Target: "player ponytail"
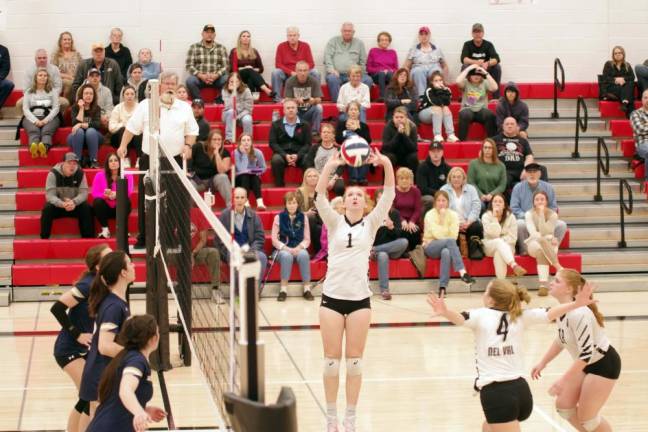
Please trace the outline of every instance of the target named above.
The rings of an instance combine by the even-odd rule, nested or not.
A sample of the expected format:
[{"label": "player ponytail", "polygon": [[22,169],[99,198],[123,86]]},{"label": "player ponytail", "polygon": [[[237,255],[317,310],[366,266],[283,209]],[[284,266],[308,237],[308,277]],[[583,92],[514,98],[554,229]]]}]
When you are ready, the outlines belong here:
[{"label": "player ponytail", "polygon": [[[586,281],[579,272],[573,269],[564,268],[559,271],[561,277],[567,285],[571,288],[571,293],[574,297],[582,288],[585,285]],[[594,315],[598,324],[602,327],[604,327],[604,317],[602,313],[598,310],[596,303],[593,303],[588,306]]]},{"label": "player ponytail", "polygon": [[127,268],[126,259],[126,254],[122,251],[112,251],[101,259],[99,269],[91,285],[88,303],[89,313],[91,317],[95,317],[101,303],[110,292],[110,287],[116,284],[119,279],[121,272]]},{"label": "player ponytail", "polygon": [[119,391],[119,389],[115,389],[115,382],[117,378],[117,371],[129,350],[142,350],[148,345],[152,338],[157,335],[157,323],[152,315],[145,314],[131,317],[124,322],[120,334],[116,337],[116,342],[124,347],[117,356],[113,358],[104,371],[98,389],[99,402],[102,403],[108,399],[113,391]]},{"label": "player ponytail", "polygon": [[507,280],[495,279],[489,285],[487,289],[489,297],[493,300],[493,307],[498,310],[507,311],[512,323],[521,315],[523,310],[522,306],[522,302],[529,303],[531,299],[525,287],[513,284]]}]

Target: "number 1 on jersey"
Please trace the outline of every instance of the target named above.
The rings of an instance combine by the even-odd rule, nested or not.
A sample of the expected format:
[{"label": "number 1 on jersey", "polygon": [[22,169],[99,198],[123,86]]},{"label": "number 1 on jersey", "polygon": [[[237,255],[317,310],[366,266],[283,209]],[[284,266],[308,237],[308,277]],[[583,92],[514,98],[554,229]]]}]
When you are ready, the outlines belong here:
[{"label": "number 1 on jersey", "polygon": [[353,247],[352,246],[352,234],[350,233],[348,233],[348,243],[346,247],[349,248]]}]

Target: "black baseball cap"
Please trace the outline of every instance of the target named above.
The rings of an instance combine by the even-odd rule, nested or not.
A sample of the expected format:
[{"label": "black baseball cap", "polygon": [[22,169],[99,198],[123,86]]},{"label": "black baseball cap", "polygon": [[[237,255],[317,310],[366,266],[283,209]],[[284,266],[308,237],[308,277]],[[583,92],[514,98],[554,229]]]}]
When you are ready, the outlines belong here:
[{"label": "black baseball cap", "polygon": [[533,162],[524,167],[525,171],[529,172],[532,171],[539,171],[543,168],[542,167],[540,164]]},{"label": "black baseball cap", "polygon": [[432,142],[429,147],[429,151],[436,150],[443,150],[443,146],[442,143],[437,141],[438,142]]},{"label": "black baseball cap", "polygon": [[204,102],[202,99],[198,98],[197,98],[193,100],[191,104],[192,108],[194,106],[199,106],[202,108],[204,108]]}]

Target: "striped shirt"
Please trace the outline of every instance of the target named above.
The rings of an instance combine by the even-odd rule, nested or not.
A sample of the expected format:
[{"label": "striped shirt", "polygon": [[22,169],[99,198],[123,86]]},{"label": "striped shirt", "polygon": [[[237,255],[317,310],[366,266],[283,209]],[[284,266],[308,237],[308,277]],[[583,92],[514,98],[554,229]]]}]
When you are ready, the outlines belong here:
[{"label": "striped shirt", "polygon": [[602,328],[599,326],[593,313],[588,307],[580,307],[562,316],[558,321],[558,341],[563,347],[567,349],[573,359],[578,359],[583,361],[588,364],[592,364],[601,359],[609,347],[609,341]]},{"label": "striped shirt", "polygon": [[212,47],[207,47],[202,41],[197,43],[192,44],[188,50],[185,69],[192,75],[196,75],[199,73],[215,73],[221,76],[226,75],[228,68],[228,54],[226,48],[222,45],[214,42]]}]

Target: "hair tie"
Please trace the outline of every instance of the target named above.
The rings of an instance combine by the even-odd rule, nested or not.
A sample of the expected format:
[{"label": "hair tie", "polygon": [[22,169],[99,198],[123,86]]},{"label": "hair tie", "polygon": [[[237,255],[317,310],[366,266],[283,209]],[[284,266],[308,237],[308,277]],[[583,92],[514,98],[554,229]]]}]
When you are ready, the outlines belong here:
[{"label": "hair tie", "polygon": [[100,275],[100,279],[103,284],[107,286],[108,286],[108,285],[103,275]]}]

